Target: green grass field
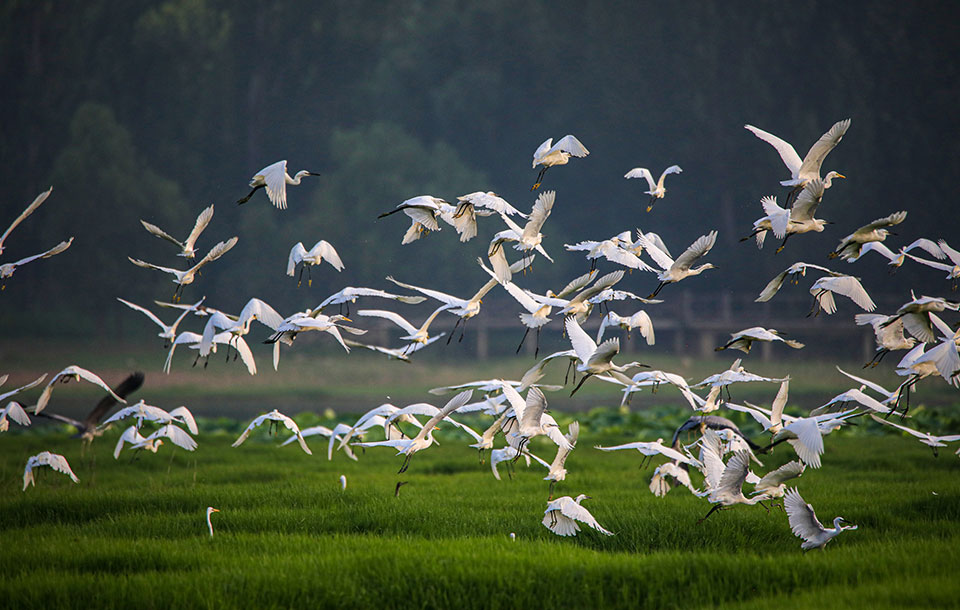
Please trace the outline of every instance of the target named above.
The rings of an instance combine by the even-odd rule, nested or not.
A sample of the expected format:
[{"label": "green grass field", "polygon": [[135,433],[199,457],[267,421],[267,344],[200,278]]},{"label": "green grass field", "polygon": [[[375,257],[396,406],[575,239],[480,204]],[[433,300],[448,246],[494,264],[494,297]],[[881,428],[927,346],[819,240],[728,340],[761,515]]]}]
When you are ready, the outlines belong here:
[{"label": "green grass field", "polygon": [[[616,415],[593,414],[585,420],[581,441],[567,462],[568,476],[558,495],[591,494],[585,504],[614,538],[587,529],[574,539],[558,538],[540,524],[548,493],[543,470],[518,464],[515,477],[498,482],[458,434],[439,435],[442,444],[414,456],[407,474],[396,475],[400,462],[390,449],[371,448],[353,463],[340,454],[327,462],[324,443],[313,439],[314,457],[292,445],[280,449],[262,430],[238,449],[229,447],[241,425],[207,420],[202,427],[197,452],[167,451],[114,461],[111,454],[119,430],[111,430],[81,457],[79,442],[50,430],[6,433],[0,439],[0,599],[10,608],[97,607],[426,607],[430,608],[651,607],[825,608],[838,607],[956,607],[960,598],[960,460],[948,450],[935,459],[928,448],[901,436],[838,432],[828,437],[823,469],[809,469],[796,484],[824,522],[839,514],[860,526],[819,551],[803,554],[781,511],[745,506],[718,513],[698,527],[710,504],[678,488],[659,500],[646,489],[653,465],[640,470],[640,454],[596,451],[594,444],[623,442],[661,432],[595,425]],[[49,471],[40,472],[36,487],[20,492],[25,458],[43,449],[65,454],[81,483]],[[793,458],[787,446],[763,458],[769,469]],[[222,509],[214,517],[216,536],[209,538],[204,518],[207,505]],[[549,461],[553,450],[537,442],[533,449]],[[409,481],[396,498],[393,491],[397,480]],[[341,473],[349,479],[346,492],[338,486]]]}]

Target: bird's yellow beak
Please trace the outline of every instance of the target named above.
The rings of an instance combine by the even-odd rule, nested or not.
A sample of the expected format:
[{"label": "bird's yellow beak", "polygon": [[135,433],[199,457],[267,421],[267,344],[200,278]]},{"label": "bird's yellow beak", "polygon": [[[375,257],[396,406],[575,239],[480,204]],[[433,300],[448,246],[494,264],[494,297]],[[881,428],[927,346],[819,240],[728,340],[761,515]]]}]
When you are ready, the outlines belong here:
[{"label": "bird's yellow beak", "polygon": [[835,177],[838,178],[846,179],[847,177],[845,175],[841,174],[838,173]]},{"label": "bird's yellow beak", "polygon": [[221,510],[213,508],[211,512],[221,512],[219,511]]}]

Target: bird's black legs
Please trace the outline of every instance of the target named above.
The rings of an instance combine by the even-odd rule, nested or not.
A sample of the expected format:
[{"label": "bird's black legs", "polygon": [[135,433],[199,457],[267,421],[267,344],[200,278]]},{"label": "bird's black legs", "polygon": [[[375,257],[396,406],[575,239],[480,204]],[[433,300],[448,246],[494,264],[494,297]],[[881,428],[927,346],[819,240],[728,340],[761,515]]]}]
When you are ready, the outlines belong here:
[{"label": "bird's black legs", "polygon": [[572,397],[580,388],[587,379],[593,375],[593,373],[586,373],[582,378],[578,385],[573,390],[570,395]]},{"label": "bird's black legs", "polygon": [[715,512],[722,509],[722,504],[715,504],[711,509],[704,517],[697,521],[697,526],[703,522],[710,516]]}]

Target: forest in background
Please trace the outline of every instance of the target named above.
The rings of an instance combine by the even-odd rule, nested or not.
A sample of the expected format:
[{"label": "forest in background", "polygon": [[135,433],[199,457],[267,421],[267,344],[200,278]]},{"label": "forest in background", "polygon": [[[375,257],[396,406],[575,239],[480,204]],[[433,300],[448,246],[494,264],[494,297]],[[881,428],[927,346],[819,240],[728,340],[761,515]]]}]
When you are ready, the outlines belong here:
[{"label": "forest in background", "polygon": [[[959,166],[957,6],[913,3],[592,2],[432,1],[394,3],[277,1],[155,0],[59,2],[35,0],[5,3],[0,10],[0,72],[4,121],[0,125],[0,222],[4,227],[42,190],[53,184],[54,194],[7,242],[6,260],[40,252],[71,235],[77,238],[68,253],[18,271],[2,293],[3,331],[43,332],[41,318],[59,315],[58,335],[111,332],[134,315],[114,300],[117,295],[143,304],[174,293],[168,276],[131,266],[126,256],[181,267],[171,248],[142,230],[140,218],[185,236],[202,207],[215,203],[215,218],[198,244],[202,251],[235,234],[241,242],[185,292],[185,302],[206,295],[213,306],[237,311],[249,296],[262,296],[285,314],[312,306],[344,285],[386,287],[385,274],[466,297],[487,279],[474,263],[501,222],[482,218],[479,237],[461,245],[451,227],[405,247],[399,243],[409,221],[398,215],[376,221],[377,215],[418,194],[451,199],[471,191],[492,190],[527,212],[533,204],[531,154],[545,138],[576,134],[592,153],[547,173],[542,189],[556,189],[557,204],[544,229],[546,249],[558,262],[539,261],[523,281],[533,289],[555,288],[588,268],[580,255],[563,252],[562,244],[640,228],[660,233],[675,253],[714,227],[720,236],[709,259],[721,268],[689,282],[691,291],[756,293],[769,278],[798,259],[862,276],[868,291],[902,293],[915,286],[948,296],[941,272],[914,266],[889,279],[881,258],[849,265],[825,258],[840,238],[862,224],[904,208],[911,214],[889,243],[897,247],[921,236],[951,239],[956,226],[955,186]],[[792,142],[801,154],[837,120],[850,117],[853,125],[824,166],[848,176],[827,192],[819,215],[836,223],[822,234],[795,238],[781,255],[738,241],[761,214],[761,195],[787,196],[777,182],[789,176],[773,149],[742,128],[748,122]],[[271,207],[262,192],[242,208],[236,205],[254,171],[279,159],[322,174],[290,189],[286,212]],[[309,288],[284,275],[287,253],[298,240],[309,246],[321,238],[334,244],[347,266],[341,275],[325,266]],[[674,163],[685,171],[668,179],[668,196],[647,214],[645,184],[622,179],[630,167],[647,166],[656,174]],[[645,295],[657,285],[653,275],[633,273],[623,287]]]}]

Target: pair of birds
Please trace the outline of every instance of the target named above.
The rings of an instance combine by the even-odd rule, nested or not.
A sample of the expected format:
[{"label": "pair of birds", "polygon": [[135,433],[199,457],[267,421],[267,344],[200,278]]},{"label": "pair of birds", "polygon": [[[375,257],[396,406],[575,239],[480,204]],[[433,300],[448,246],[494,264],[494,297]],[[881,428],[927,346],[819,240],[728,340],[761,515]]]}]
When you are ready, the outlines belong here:
[{"label": "pair of birds", "polygon": [[[42,253],[26,257],[10,263],[0,263],[0,290],[5,289],[5,281],[12,276],[19,267],[36,260],[52,257],[65,251],[71,246],[74,238],[70,236],[68,240],[62,242]],[[4,243],[14,229],[43,204],[52,192],[52,185],[48,190],[39,194],[27,207],[9,226],[0,237],[0,255],[5,250]]]}]

